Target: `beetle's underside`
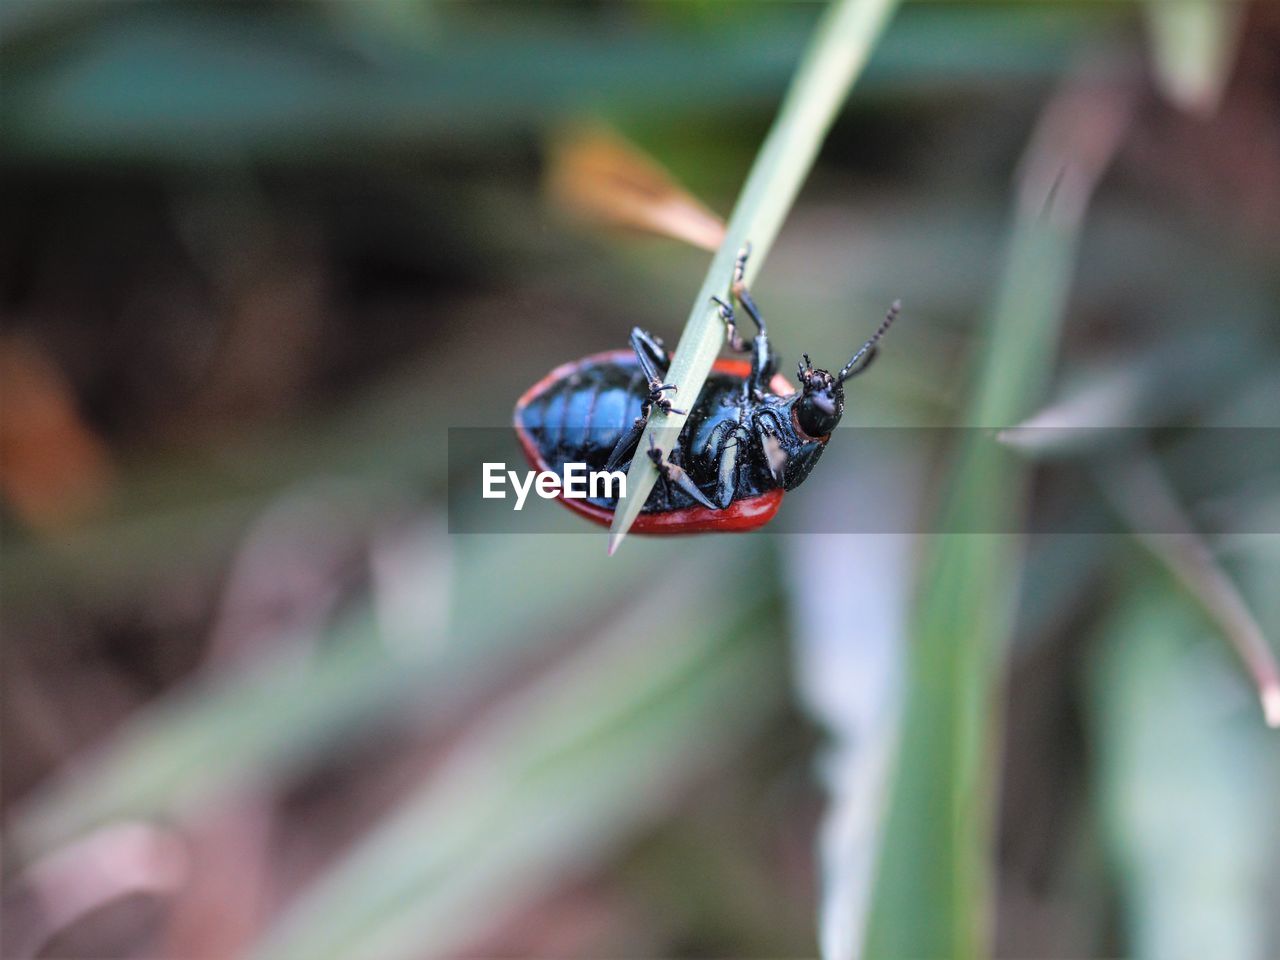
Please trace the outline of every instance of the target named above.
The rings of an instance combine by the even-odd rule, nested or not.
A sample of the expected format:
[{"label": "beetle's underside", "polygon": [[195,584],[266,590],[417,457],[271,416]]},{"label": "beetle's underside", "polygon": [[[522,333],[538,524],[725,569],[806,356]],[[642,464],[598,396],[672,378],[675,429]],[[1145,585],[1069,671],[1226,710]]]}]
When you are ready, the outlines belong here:
[{"label": "beetle's underside", "polygon": [[[619,439],[641,413],[646,394],[646,380],[633,351],[617,350],[595,355],[559,367],[529,389],[516,404],[515,425],[524,453],[533,468],[561,473],[566,462],[586,463],[589,470],[603,470]],[[770,478],[761,478],[742,457],[736,497],[723,509],[705,507],[673,484],[657,483],[633,529],[637,532],[691,532],[752,529],[768,522],[776,512],[784,491]],[[736,414],[750,365],[746,360],[718,359],[697,403],[692,408],[683,436],[692,438],[709,435],[720,421]],[[565,505],[597,522],[610,524],[617,498],[563,499]],[[710,455],[684,455],[682,466],[699,487],[713,488],[718,480]],[[792,385],[779,375],[769,385],[780,400],[794,393]],[[630,457],[615,468],[626,471]]]},{"label": "beetle's underside", "polygon": [[[756,325],[756,335],[748,341],[739,334],[733,304],[715,296],[729,349],[752,356],[750,362],[718,360],[697,397],[679,399],[693,403],[674,449],[638,448],[653,409],[674,413],[676,385],[664,382],[671,360],[661,342],[637,326],[630,335],[632,350],[599,354],[559,367],[519,398],[514,425],[532,466],[564,476],[565,463],[582,463],[590,473],[626,470],[636,455],[650,456],[660,475],[632,530],[654,532],[747,529],[766,523],[776,511],[783,492],[800,484],[811,471],[844,410],[843,382],[866,369],[875,356],[877,344],[898,313],[896,302],[879,329],[836,375],[812,366],[806,355],[798,371],[800,394],[777,374],[778,365],[764,321],[743,279],[749,248],[742,249],[736,261],[729,293]],[[594,490],[591,499],[563,499],[567,506],[608,524],[619,498]]]}]

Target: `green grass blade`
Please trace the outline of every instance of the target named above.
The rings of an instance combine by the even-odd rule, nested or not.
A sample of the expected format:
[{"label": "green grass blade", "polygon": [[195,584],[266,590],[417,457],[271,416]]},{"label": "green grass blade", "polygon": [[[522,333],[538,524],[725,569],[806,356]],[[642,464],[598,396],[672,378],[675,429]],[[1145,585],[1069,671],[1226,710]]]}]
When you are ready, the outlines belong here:
[{"label": "green grass blade", "polygon": [[1246,4],[1235,0],[1146,0],[1147,21],[1157,84],[1169,100],[1183,109],[1202,115],[1212,114],[1218,105],[1232,66]]},{"label": "green grass blade", "polygon": [[[918,598],[902,746],[874,898],[866,954],[879,958],[938,956],[973,959],[989,953],[990,882],[994,797],[992,777],[998,739],[998,686],[1014,617],[1022,552],[1021,536],[986,533],[950,533],[937,536],[927,552]],[[1074,86],[1051,102],[1026,158],[1004,274],[987,323],[975,389],[964,420],[968,426],[1007,427],[1028,415],[1042,398],[1052,371],[1073,270],[1081,220],[1094,184],[1110,158],[1127,115],[1127,100]],[[940,530],[1017,530],[1022,514],[1028,468],[1017,456],[980,431],[968,430],[951,474]]]},{"label": "green grass blade", "polygon": [[[735,257],[744,243],[751,242],[753,254],[746,271],[748,282],[758,273],[845,97],[865,63],[898,0],[835,0],[816,29],[812,43],[804,55],[778,115],[758,155],[727,226],[725,240],[710,265],[673,356],[667,381],[678,386],[678,406],[693,406],[723,341],[724,328],[710,297],[727,294]],[[645,455],[634,458],[627,477],[627,497],[617,508],[609,537],[609,553],[613,553],[639,514],[657,479],[656,469]],[[655,411],[639,442],[638,451],[646,451],[652,439],[663,451],[672,449],[687,417]]]},{"label": "green grass blade", "polygon": [[1253,704],[1241,692],[1229,659],[1190,605],[1161,582],[1142,578],[1128,593],[1128,600],[1105,622],[1091,665],[1090,755],[1094,763],[1104,844],[1125,904],[1122,955],[1151,960],[1203,957],[1254,958],[1274,956],[1273,915],[1279,886],[1274,857],[1280,837],[1275,798],[1280,786],[1280,740],[1256,722]]},{"label": "green grass blade", "polygon": [[548,878],[588,870],[618,841],[658,816],[688,778],[722,760],[783,703],[777,648],[759,628],[759,606],[744,611],[758,619],[724,623],[720,610],[704,603],[698,562],[681,565],[677,584],[664,591],[670,613],[655,631],[651,608],[643,602],[527,692],[504,702],[496,714],[469,735],[418,791],[291,907],[252,954],[259,960],[304,960],[456,956],[480,935],[547,890]]},{"label": "green grass blade", "polygon": [[[454,589],[445,637],[419,637],[424,653],[416,656],[388,636],[369,607],[328,629],[310,660],[301,663],[294,650],[254,662],[240,672],[205,676],[139,713],[90,760],[30,796],[13,819],[10,835],[23,858],[39,855],[102,824],[124,819],[179,816],[252,785],[288,777],[376,729],[410,703],[443,711],[486,683],[509,659],[599,613],[620,590],[653,575],[655,556],[641,550],[616,566],[591,565],[586,556],[594,537],[553,537],[544,542],[507,537],[465,537],[452,561]],[[490,598],[493,583],[506,584],[507,602],[495,605]],[[567,568],[584,571],[583,576],[565,577]]]},{"label": "green grass blade", "polygon": [[[994,691],[1004,644],[1011,629],[1020,550],[1017,538],[1000,534],[941,534],[933,545],[920,592],[900,764],[893,790],[869,933],[869,955],[888,958],[924,956],[980,957],[986,953],[985,923],[991,906],[987,875],[990,844],[989,739]],[[1026,347],[1018,362],[1026,380],[1047,378],[1062,317],[1061,306],[1073,259],[1070,238],[1048,224],[1032,222],[1015,231],[1001,298],[990,326],[991,357],[1006,352],[1000,342],[1011,336]],[[1007,529],[1017,520],[1025,472],[999,453],[975,444],[962,451],[942,529]],[[1003,408],[988,389],[976,409],[992,414]]]}]

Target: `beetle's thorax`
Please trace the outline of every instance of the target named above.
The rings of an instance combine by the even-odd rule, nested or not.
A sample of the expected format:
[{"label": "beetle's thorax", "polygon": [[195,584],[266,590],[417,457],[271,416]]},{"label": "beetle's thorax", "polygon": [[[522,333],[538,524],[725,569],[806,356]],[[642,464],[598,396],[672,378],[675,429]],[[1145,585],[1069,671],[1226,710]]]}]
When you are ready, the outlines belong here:
[{"label": "beetle's thorax", "polygon": [[802,395],[794,394],[784,398],[769,394],[754,409],[754,445],[772,476],[773,483],[788,490],[798,486],[810,473],[825,447],[828,437],[812,437],[800,427],[797,410]]}]

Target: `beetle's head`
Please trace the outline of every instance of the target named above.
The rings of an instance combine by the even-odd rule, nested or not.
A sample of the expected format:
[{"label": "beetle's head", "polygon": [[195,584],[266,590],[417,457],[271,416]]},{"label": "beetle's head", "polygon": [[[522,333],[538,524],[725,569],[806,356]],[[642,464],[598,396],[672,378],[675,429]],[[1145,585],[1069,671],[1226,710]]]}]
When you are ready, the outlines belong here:
[{"label": "beetle's head", "polygon": [[801,432],[814,439],[828,436],[839,423],[844,407],[843,383],[829,372],[812,366],[809,356],[805,354],[803,363],[799,365],[798,376],[802,394],[794,407],[796,420]]},{"label": "beetle's head", "polygon": [[801,394],[795,405],[796,422],[805,435],[816,439],[828,436],[840,421],[844,408],[843,384],[847,380],[866,370],[877,354],[879,342],[897,317],[901,306],[896,300],[875,334],[864,343],[837,375],[825,370],[813,367],[806,353],[798,371],[798,377],[801,388]]}]

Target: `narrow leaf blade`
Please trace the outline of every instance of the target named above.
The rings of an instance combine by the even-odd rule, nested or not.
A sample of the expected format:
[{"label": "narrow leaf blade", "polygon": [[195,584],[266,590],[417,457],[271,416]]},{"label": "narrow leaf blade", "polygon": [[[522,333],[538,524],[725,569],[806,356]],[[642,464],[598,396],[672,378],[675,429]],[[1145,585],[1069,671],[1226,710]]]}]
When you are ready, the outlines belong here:
[{"label": "narrow leaf blade", "polygon": [[[687,409],[696,401],[722,343],[724,330],[711,296],[727,294],[736,255],[748,241],[753,251],[745,273],[748,283],[757,275],[837,113],[895,7],[897,0],[836,0],[824,16],[802,61],[774,124],[757,157],[727,227],[725,237],[702,284],[673,357],[667,380],[679,387],[676,395]],[[627,475],[627,497],[618,505],[609,534],[608,551],[613,555],[641,511],[659,476],[648,457],[636,456]],[[674,447],[687,415],[654,411],[636,449],[647,450],[652,442],[666,452]]]}]

